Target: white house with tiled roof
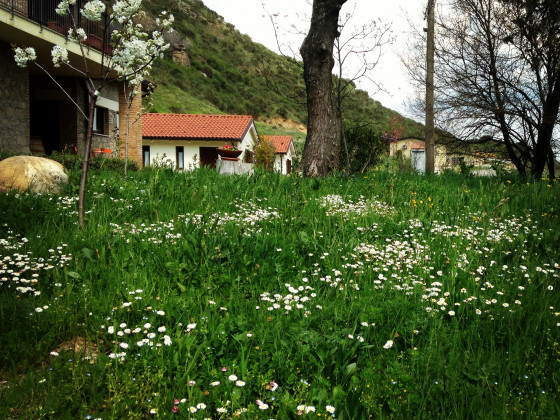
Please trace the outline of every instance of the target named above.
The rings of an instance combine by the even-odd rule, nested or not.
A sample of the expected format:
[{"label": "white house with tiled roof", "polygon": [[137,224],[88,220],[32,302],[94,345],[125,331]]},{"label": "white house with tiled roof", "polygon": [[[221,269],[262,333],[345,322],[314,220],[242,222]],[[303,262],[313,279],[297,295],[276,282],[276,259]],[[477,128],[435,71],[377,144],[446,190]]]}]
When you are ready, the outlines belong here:
[{"label": "white house with tiled roof", "polygon": [[274,170],[283,174],[291,174],[293,166],[293,162],[297,155],[292,136],[266,135],[268,136],[262,136],[263,139],[271,142],[276,150],[276,154],[274,166]]},{"label": "white house with tiled roof", "polygon": [[214,115],[192,114],[166,114],[150,113],[142,116],[142,149],[144,166],[162,163],[180,170],[194,169],[203,166],[216,167],[219,158],[217,150],[225,145],[231,145],[242,151],[240,160],[250,162],[252,158],[253,145],[258,143],[258,133],[252,116],[246,115]]}]

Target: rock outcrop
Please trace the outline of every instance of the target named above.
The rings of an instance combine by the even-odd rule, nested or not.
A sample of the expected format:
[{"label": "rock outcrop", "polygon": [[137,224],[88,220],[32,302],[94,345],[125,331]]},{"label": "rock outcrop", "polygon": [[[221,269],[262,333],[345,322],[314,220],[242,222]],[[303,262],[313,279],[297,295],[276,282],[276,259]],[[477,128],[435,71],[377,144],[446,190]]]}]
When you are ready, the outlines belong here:
[{"label": "rock outcrop", "polygon": [[190,66],[190,61],[184,44],[173,44],[172,47],[172,57],[173,61],[177,63],[185,66],[188,67]]},{"label": "rock outcrop", "polygon": [[22,192],[27,191],[39,194],[48,193],[56,193],[60,192],[62,188],[62,184],[66,183],[68,179],[65,169],[60,163],[46,158],[30,156],[16,156],[0,161],[0,191],[5,192],[14,189]]}]

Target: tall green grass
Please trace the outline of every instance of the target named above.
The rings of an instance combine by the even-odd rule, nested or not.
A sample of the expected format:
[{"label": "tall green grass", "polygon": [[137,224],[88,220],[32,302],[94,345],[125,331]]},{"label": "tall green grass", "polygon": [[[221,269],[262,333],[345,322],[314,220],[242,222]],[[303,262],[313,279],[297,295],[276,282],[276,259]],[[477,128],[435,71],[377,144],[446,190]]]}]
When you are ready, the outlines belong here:
[{"label": "tall green grass", "polygon": [[75,200],[79,175],[71,170],[70,181],[61,197],[8,193],[0,201],[0,417],[5,418],[135,418],[180,416],[184,418],[263,418],[328,417],[347,418],[555,418],[559,416],[559,328],[558,181],[527,181],[522,179],[400,175],[378,172],[351,179],[335,176],[320,180],[258,172],[252,176],[224,177],[208,169],[179,173],[164,169],[139,171],[127,177],[102,169],[93,171],[89,179],[86,229],[78,230]]}]

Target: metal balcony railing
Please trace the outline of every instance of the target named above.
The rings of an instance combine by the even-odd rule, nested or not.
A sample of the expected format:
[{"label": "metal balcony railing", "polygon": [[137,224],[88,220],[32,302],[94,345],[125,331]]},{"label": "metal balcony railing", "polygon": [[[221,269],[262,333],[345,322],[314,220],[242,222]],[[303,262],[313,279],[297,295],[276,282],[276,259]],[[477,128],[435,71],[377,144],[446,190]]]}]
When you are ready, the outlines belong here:
[{"label": "metal balcony railing", "polygon": [[[42,27],[46,27],[68,38],[68,31],[72,26],[72,21],[70,16],[60,16],[55,11],[61,0],[0,0],[0,7],[10,11],[13,16],[17,15],[26,17],[31,20],[36,22]],[[112,47],[110,41],[111,32],[108,25],[108,16],[105,14],[100,22],[93,22],[83,18],[79,12],[86,0],[77,0],[74,8],[73,6],[74,18],[78,28],[83,28],[87,35],[87,39],[84,44],[92,48],[110,55],[112,52]]]}]

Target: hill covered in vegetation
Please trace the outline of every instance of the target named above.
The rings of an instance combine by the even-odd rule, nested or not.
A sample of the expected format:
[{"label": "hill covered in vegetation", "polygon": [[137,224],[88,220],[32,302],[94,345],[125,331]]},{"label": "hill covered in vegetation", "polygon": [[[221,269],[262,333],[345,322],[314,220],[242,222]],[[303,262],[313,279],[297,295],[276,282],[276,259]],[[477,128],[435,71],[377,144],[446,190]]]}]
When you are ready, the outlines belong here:
[{"label": "hill covered in vegetation", "polygon": [[[215,12],[209,9],[199,0],[146,0],[145,7],[152,16],[163,9],[168,9],[175,17],[174,32],[168,40],[173,44],[184,45],[188,64],[173,61],[171,50],[164,59],[158,61],[154,68],[153,79],[157,84],[153,99],[152,112],[248,114],[254,116],[261,134],[292,134],[298,143],[303,144],[307,115],[302,63],[275,53],[260,44],[254,42],[246,35],[242,34]],[[392,124],[397,116],[401,126],[401,135],[423,136],[423,126],[409,119],[401,118],[396,112],[384,107],[377,101],[370,98],[367,92],[353,87],[344,105],[344,119],[347,124],[369,125],[375,132],[393,131]]]}]

